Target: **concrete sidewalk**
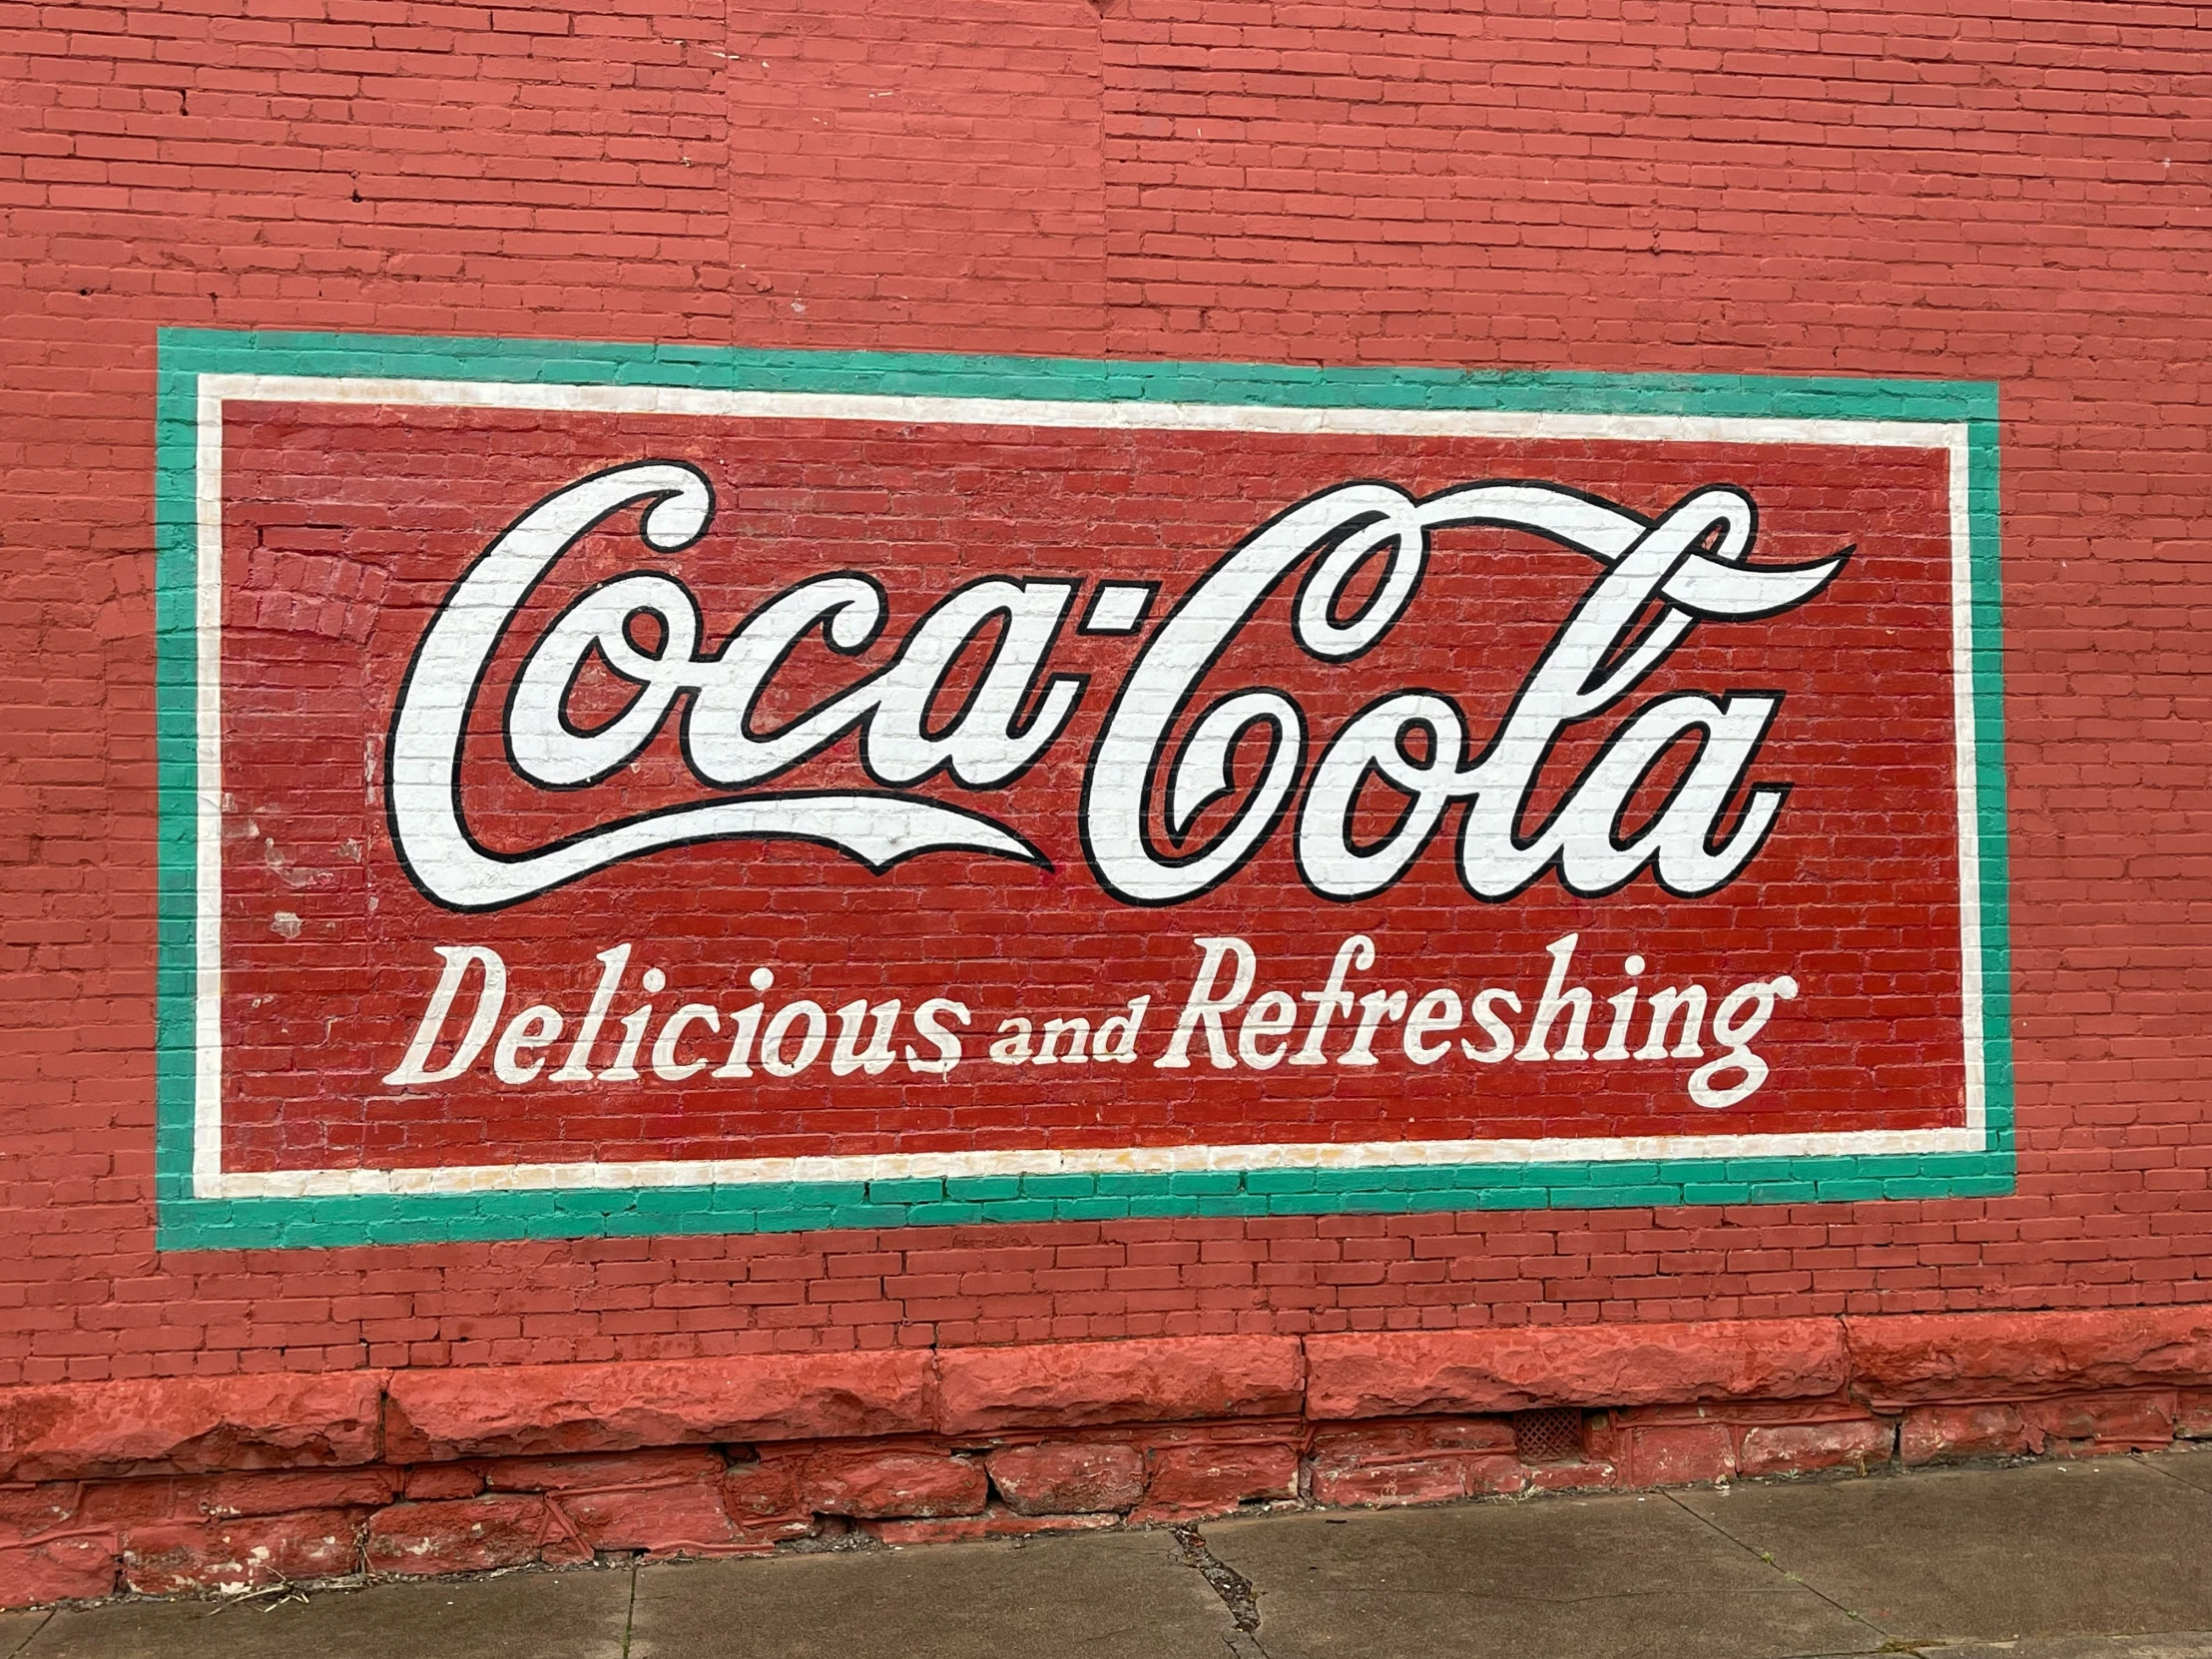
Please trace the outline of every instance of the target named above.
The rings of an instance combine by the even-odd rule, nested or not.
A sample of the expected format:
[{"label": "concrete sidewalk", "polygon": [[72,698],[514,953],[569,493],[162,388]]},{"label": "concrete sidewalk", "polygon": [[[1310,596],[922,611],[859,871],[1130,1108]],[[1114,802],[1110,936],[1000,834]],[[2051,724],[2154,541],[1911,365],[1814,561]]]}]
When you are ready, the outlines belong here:
[{"label": "concrete sidewalk", "polygon": [[1222,1521],[1184,1529],[558,1572],[315,1591],[302,1601],[141,1603],[0,1617],[0,1654],[15,1659],[889,1659],[1067,1653],[1102,1659],[1318,1659],[1341,1655],[1495,1655],[1534,1659],[1753,1659],[1912,1651],[1970,1659],[2212,1659],[2212,1446],[2106,1459],[1377,1512],[1305,1512]]}]

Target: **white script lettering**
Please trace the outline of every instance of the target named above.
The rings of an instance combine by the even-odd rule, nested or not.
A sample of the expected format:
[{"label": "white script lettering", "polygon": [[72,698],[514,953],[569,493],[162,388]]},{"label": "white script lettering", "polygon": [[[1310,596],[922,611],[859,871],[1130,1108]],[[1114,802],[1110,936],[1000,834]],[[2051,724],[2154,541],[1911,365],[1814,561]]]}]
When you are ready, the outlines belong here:
[{"label": "white script lettering", "polygon": [[[1507,899],[1553,867],[1570,892],[1610,892],[1649,867],[1668,892],[1695,897],[1733,880],[1772,831],[1790,785],[1745,781],[1783,700],[1777,691],[1675,692],[1637,710],[1529,835],[1520,821],[1560,733],[1619,706],[1701,622],[1767,618],[1811,599],[1842,570],[1851,550],[1799,567],[1752,566],[1753,503],[1728,485],[1698,489],[1656,520],[1551,484],[1475,482],[1418,499],[1387,483],[1358,482],[1320,492],[1263,526],[1204,574],[1150,633],[1116,692],[1093,749],[1080,801],[1081,842],[1103,887],[1126,904],[1168,904],[1195,897],[1235,875],[1297,806],[1297,867],[1316,893],[1351,900],[1386,891],[1461,806],[1456,860],[1461,884],[1478,899]],[[762,606],[710,654],[697,598],[672,575],[636,570],[583,594],[528,648],[505,712],[506,754],[519,776],[551,790],[591,786],[634,762],[688,696],[680,741],[692,772],[713,788],[755,793],[652,810],[520,855],[489,851],[467,830],[460,753],[472,706],[515,615],[568,551],[616,512],[642,505],[638,534],[653,553],[681,552],[706,532],[714,507],[708,479],[689,464],[659,460],[607,470],[559,490],[523,514],[452,587],[427,628],[399,692],[387,765],[388,811],[401,861],[428,896],[454,910],[497,909],[659,848],[718,838],[788,838],[827,844],[878,871],[920,852],[952,849],[1043,864],[1039,849],[997,819],[908,791],[941,775],[962,791],[1003,789],[1061,737],[1085,693],[1084,679],[1048,669],[1080,582],[990,575],[956,589],[917,621],[885,664],[770,732],[758,729],[762,699],[787,656],[810,634],[847,656],[876,642],[888,614],[874,580],[846,572],[799,581]],[[1227,692],[1194,711],[1203,681],[1260,608],[1302,568],[1292,636],[1313,662],[1349,665],[1397,625],[1419,588],[1435,530],[1480,525],[1529,531],[1604,567],[1546,647],[1479,754],[1460,705],[1438,691],[1388,691],[1331,736],[1309,772],[1309,721],[1295,695],[1268,686]],[[849,733],[872,788],[845,791],[762,789]],[[582,731],[564,713],[580,673],[594,660],[639,689],[617,717]],[[1268,740],[1259,774],[1203,846],[1182,845],[1207,808],[1236,794],[1230,759],[1254,731]],[[927,714],[968,646],[988,629],[996,635],[986,667],[949,724],[931,730]],[[1668,798],[1633,837],[1619,832],[1638,790],[1682,740],[1696,751]],[[1380,845],[1354,845],[1354,811],[1371,783],[1403,797],[1403,809]],[[1347,617],[1346,592],[1380,560],[1376,590]],[[629,630],[640,617],[656,624],[658,650],[640,649]],[[1205,1026],[1210,1055],[1223,1053],[1217,1021]]]}]

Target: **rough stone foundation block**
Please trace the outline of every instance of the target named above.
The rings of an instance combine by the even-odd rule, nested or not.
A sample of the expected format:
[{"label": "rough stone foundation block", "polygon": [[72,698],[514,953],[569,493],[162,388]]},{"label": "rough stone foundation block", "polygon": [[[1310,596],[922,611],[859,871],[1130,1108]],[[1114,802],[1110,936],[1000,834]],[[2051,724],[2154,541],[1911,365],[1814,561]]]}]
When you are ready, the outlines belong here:
[{"label": "rough stone foundation block", "polygon": [[987,1503],[988,1483],[982,1466],[934,1452],[881,1451],[823,1455],[808,1459],[800,1478],[801,1502],[814,1511],[858,1519],[943,1517],[979,1513]]},{"label": "rough stone foundation block", "polygon": [[766,1460],[728,1465],[722,1476],[723,1499],[728,1513],[740,1523],[759,1523],[805,1515],[798,1492],[798,1463],[788,1460]]},{"label": "rough stone foundation block", "polygon": [[1819,1399],[1761,1400],[1729,1400],[1724,1408],[1712,1401],[1691,1401],[1613,1407],[1604,1413],[1612,1425],[1622,1428],[1649,1425],[1707,1422],[1723,1418],[1740,1429],[1765,1425],[1794,1425],[1824,1421],[1865,1420],[1869,1414],[1865,1405],[1856,1400],[1833,1396]]},{"label": "rough stone foundation block", "polygon": [[1736,1472],[1732,1432],[1726,1423],[1712,1423],[1638,1427],[1629,1432],[1631,1480],[1635,1485],[1650,1486],[1710,1482],[1726,1479]]},{"label": "rough stone foundation block", "polygon": [[2194,1438],[2212,1437],[2212,1389],[2203,1390],[2183,1389],[2178,1396],[2174,1428],[2177,1436]]},{"label": "rough stone foundation block", "polygon": [[803,1538],[826,1535],[834,1529],[846,1528],[848,1524],[844,1519],[836,1517],[817,1517],[812,1514],[764,1522],[734,1521],[740,1543],[768,1548],[777,1543]]},{"label": "rough stone foundation block", "polygon": [[1942,1405],[1914,1408],[1906,1413],[1899,1434],[1899,1453],[1902,1463],[1912,1467],[1936,1462],[2022,1454],[2032,1449],[2030,1432],[2016,1407],[1998,1402],[1973,1405]]},{"label": "rough stone foundation block", "polygon": [[77,1510],[84,1489],[77,1482],[56,1482],[43,1485],[0,1489],[0,1547],[6,1547],[63,1528]]},{"label": "rough stone foundation block", "polygon": [[111,1536],[58,1538],[0,1549],[0,1607],[22,1607],[50,1601],[104,1597],[115,1592],[119,1569],[115,1541]]},{"label": "rough stone foundation block", "polygon": [[2022,1402],[2018,1408],[2027,1427],[2045,1437],[2045,1449],[2103,1453],[2134,1449],[2155,1449],[2170,1444],[2179,1403],[2175,1394],[2162,1392],[2149,1394],[2079,1395]]},{"label": "rough stone foundation block", "polygon": [[289,1374],[212,1379],[151,1379],[0,1388],[0,1479],[33,1480],[182,1471],[208,1471],[345,1465],[372,1462],[378,1455],[378,1411],[385,1373]]},{"label": "rough stone foundation block", "polygon": [[1514,1457],[1489,1455],[1465,1458],[1464,1465],[1469,1495],[1513,1494],[1528,1489],[1531,1483],[1534,1471]]},{"label": "rough stone foundation block", "polygon": [[1805,1424],[1757,1425],[1744,1432],[1738,1458],[1738,1473],[1753,1476],[1812,1471],[1854,1465],[1890,1462],[1897,1430],[1895,1423],[1866,1418]]},{"label": "rough stone foundation block", "polygon": [[538,1559],[547,1528],[544,1502],[540,1497],[515,1495],[393,1505],[372,1516],[364,1545],[364,1560],[369,1572],[392,1575],[421,1576],[528,1564]]},{"label": "rough stone foundation block", "polygon": [[362,1518],[358,1512],[332,1509],[223,1520],[162,1523],[134,1530],[123,1536],[123,1575],[126,1588],[143,1595],[173,1595],[212,1590],[234,1593],[281,1582],[340,1577],[358,1569]]},{"label": "rough stone foundation block", "polygon": [[1129,1518],[1141,1524],[1202,1518],[1232,1512],[1244,1503],[1294,1500],[1298,1497],[1299,1453],[1290,1443],[1230,1443],[1198,1442],[1162,1448],[1154,1453],[1145,1501]]},{"label": "rough stone foundation block", "polygon": [[944,1350],[939,1353],[940,1429],[950,1435],[1020,1427],[1062,1428],[1091,1424],[1186,1421],[1257,1415],[1294,1415],[1301,1407],[1304,1375],[1301,1346],[1296,1338],[1228,1337],[1128,1340],[1111,1342]]},{"label": "rough stone foundation block", "polygon": [[1399,1459],[1345,1462],[1316,1458],[1312,1466],[1312,1496],[1317,1503],[1334,1506],[1386,1507],[1451,1501],[1467,1495],[1465,1460],[1447,1456],[1410,1456]]},{"label": "rough stone foundation block", "polygon": [[1114,1443],[1065,1443],[1007,1448],[990,1454],[985,1465],[1007,1508],[1020,1515],[1071,1514],[1127,1510],[1143,1497],[1145,1482],[1144,1456],[1135,1446]]},{"label": "rough stone foundation block", "polygon": [[1537,1491],[1607,1489],[1621,1485],[1620,1469],[1615,1462],[1601,1457],[1591,1457],[1579,1462],[1536,1466],[1526,1469],[1530,1486]]},{"label": "rough stone foundation block", "polygon": [[1515,1434],[1505,1419],[1475,1417],[1322,1428],[1316,1434],[1310,1459],[1313,1498],[1320,1503],[1362,1506],[1386,1506],[1443,1501],[1481,1491],[1518,1490],[1527,1477],[1513,1451]]},{"label": "rough stone foundation block", "polygon": [[646,1550],[660,1555],[716,1552],[741,1536],[723,1506],[719,1482],[693,1481],[609,1491],[572,1491],[553,1494],[550,1499],[591,1550]]},{"label": "rough stone foundation block", "polygon": [[1844,1320],[1853,1373],[1852,1390],[1880,1408],[1900,1404],[2029,1396],[2078,1390],[2201,1384],[2212,1378],[2212,1305],[2091,1311],[1856,1317]]},{"label": "rough stone foundation block", "polygon": [[1550,1405],[1594,1406],[1748,1398],[1799,1398],[1826,1395],[1842,1388],[1847,1375],[1841,1327],[1832,1319],[1558,1327],[1519,1327],[1432,1333],[1332,1334],[1308,1337],[1308,1414],[1323,1419],[1457,1413],[1502,1413]]},{"label": "rough stone foundation block", "polygon": [[926,1430],[932,1362],[927,1354],[892,1351],[628,1364],[477,1368],[395,1373],[386,1411],[386,1443],[392,1458],[433,1462],[468,1456],[569,1454],[727,1441],[837,1438]]}]

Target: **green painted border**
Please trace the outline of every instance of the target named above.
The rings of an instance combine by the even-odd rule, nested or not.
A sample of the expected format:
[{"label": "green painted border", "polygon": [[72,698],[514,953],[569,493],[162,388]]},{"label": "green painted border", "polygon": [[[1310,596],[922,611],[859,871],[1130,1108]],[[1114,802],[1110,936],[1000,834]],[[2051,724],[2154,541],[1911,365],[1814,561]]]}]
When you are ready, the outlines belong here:
[{"label": "green painted border", "polygon": [[[1993,382],[1371,368],[1131,361],[168,329],[160,332],[157,410],[157,614],[161,871],[157,1078],[158,1247],[167,1250],[1007,1223],[1156,1217],[1833,1202],[2007,1195],[2014,1182],[1998,544],[1998,398]],[[1971,615],[1984,976],[1982,1011],[1989,1135],[1974,1153],[1322,1170],[979,1177],[839,1183],[210,1201],[192,1197],[195,843],[195,389],[203,371],[1000,397],[1967,422],[1970,428]]]}]

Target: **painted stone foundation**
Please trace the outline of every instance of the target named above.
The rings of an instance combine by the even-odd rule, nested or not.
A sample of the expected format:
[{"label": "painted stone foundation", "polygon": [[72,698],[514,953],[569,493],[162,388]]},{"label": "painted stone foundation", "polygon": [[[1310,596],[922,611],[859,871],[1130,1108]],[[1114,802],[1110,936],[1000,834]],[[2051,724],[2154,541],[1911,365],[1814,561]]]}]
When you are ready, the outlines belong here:
[{"label": "painted stone foundation", "polygon": [[144,1381],[0,1389],[0,1604],[233,1590],[357,1573],[396,1578],[590,1560],[597,1554],[738,1555],[857,1530],[894,1544],[1185,1521],[1268,1507],[1400,1505],[1569,1488],[1625,1488],[1999,1456],[2104,1454],[2212,1435],[2212,1304],[2123,1312],[1972,1315],[1149,1341],[647,1364]]}]

